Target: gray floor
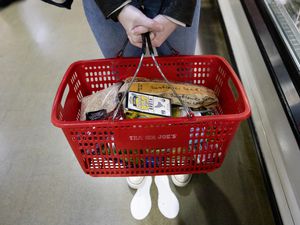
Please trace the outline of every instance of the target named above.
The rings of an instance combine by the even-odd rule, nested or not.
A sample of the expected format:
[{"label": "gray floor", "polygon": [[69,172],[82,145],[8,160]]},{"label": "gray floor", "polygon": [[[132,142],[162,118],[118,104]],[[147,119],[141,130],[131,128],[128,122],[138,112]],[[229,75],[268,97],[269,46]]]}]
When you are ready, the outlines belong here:
[{"label": "gray floor", "polygon": [[[184,188],[172,188],[178,196],[181,206],[180,212],[177,218],[169,220],[162,216],[157,207],[157,191],[153,183],[151,190],[153,207],[149,215],[145,220],[137,221],[131,217],[129,207],[134,191],[129,189],[124,178],[92,178],[83,173],[61,131],[50,124],[50,113],[54,95],[64,72],[71,63],[80,59],[100,58],[101,54],[89,29],[82,10],[81,1],[75,1],[72,11],[60,9],[35,0],[24,0],[16,3],[0,11],[0,163],[0,225],[33,225],[136,224],[250,224],[274,224],[269,204],[256,157],[253,142],[247,122],[243,122],[231,145],[223,166],[215,172],[208,174],[194,175],[190,184]],[[203,3],[201,30],[199,34],[198,54],[216,54],[229,58],[217,15],[216,7],[208,0]]]}]

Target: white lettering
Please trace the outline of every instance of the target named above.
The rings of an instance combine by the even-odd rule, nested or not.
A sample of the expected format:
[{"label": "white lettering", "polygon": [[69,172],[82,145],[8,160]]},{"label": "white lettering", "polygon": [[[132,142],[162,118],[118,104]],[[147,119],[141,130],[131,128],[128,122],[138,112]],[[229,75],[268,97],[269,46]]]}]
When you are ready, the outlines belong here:
[{"label": "white lettering", "polygon": [[129,136],[130,141],[137,141],[144,140],[143,137],[144,136]]}]

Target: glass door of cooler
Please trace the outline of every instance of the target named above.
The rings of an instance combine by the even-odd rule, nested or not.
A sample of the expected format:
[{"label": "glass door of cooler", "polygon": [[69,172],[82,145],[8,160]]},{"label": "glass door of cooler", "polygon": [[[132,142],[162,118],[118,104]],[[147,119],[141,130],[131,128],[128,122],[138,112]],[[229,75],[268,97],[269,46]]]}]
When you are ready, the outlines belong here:
[{"label": "glass door of cooler", "polygon": [[264,0],[265,4],[267,7],[273,20],[277,27],[279,32],[285,43],[294,61],[297,66],[298,71],[300,71],[300,0]]},{"label": "glass door of cooler", "polygon": [[[280,99],[298,143],[300,147],[300,0],[241,0],[247,13],[249,21],[252,25],[252,29],[255,35],[268,68],[275,87],[278,93]],[[259,15],[263,18],[260,22],[257,15]],[[255,7],[257,7],[258,11],[254,12]]]}]

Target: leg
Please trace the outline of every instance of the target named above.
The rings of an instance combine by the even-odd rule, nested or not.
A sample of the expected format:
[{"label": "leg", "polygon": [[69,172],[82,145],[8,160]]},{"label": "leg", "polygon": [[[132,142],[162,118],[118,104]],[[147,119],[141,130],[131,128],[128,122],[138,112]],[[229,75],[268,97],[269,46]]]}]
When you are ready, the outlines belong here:
[{"label": "leg", "polygon": [[[195,10],[192,25],[191,27],[178,27],[171,35],[168,39],[168,41],[172,47],[176,49],[181,55],[192,55],[195,53],[196,41],[198,36],[198,32],[200,15],[201,0],[197,0],[197,4]],[[144,0],[145,13],[148,17],[153,18],[157,15],[161,6],[161,1],[157,0]],[[180,175],[172,175],[171,177],[174,184],[179,187],[183,187],[187,185],[190,181],[192,176],[191,174],[184,174]],[[172,52],[165,42],[161,47],[157,48],[158,55],[171,55]]]},{"label": "leg", "polygon": [[[195,53],[196,43],[198,35],[198,31],[200,15],[201,0],[197,0],[197,4],[196,6],[194,15],[192,25],[191,27],[179,27],[172,33],[168,39],[167,39],[171,46],[176,49],[179,53],[181,55],[192,55]],[[171,55],[172,53],[166,44],[165,42],[162,46],[157,49],[159,55]]]},{"label": "leg", "polygon": [[[107,20],[99,8],[94,0],[83,0],[83,4],[86,17],[91,29],[102,52],[105,58],[113,58],[117,56],[117,54],[121,49],[123,45],[127,39],[127,36],[125,31],[121,24],[113,21],[109,19]],[[124,57],[136,56],[140,56],[141,52],[140,48],[134,47],[129,42],[125,49],[124,53]]]}]

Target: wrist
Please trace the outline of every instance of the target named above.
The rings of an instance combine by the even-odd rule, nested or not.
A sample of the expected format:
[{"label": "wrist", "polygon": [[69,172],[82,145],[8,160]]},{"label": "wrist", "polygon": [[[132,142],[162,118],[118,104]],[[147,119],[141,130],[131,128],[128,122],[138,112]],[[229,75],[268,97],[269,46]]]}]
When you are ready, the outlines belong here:
[{"label": "wrist", "polygon": [[123,6],[119,11],[118,16],[117,14],[117,18],[120,22],[125,20],[128,18],[125,18],[129,15],[127,14],[131,12],[128,12],[133,9],[131,8],[135,8],[133,6],[126,4],[128,5]]},{"label": "wrist", "polygon": [[120,13],[123,9],[127,5],[132,1],[130,0],[125,1],[122,5],[121,5],[109,14],[108,17],[109,17],[116,22],[118,21],[118,17]]},{"label": "wrist", "polygon": [[166,28],[164,29],[171,30],[175,30],[177,28],[178,24],[171,20],[166,16],[161,14],[157,15],[154,19],[155,20],[161,24],[164,25],[162,26]]},{"label": "wrist", "polygon": [[161,15],[163,16],[167,19],[176,24],[177,25],[184,27],[186,27],[186,24],[169,16],[165,15]]}]

